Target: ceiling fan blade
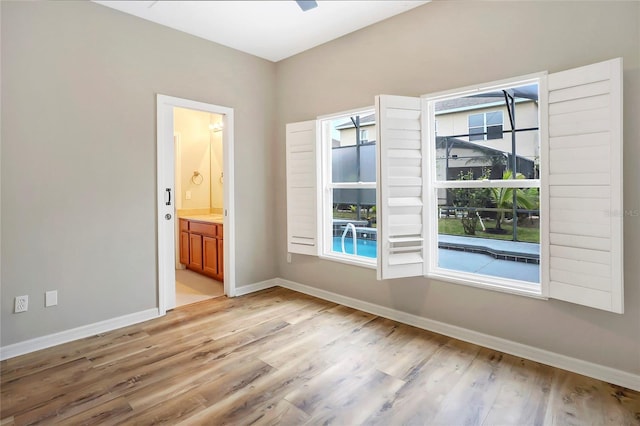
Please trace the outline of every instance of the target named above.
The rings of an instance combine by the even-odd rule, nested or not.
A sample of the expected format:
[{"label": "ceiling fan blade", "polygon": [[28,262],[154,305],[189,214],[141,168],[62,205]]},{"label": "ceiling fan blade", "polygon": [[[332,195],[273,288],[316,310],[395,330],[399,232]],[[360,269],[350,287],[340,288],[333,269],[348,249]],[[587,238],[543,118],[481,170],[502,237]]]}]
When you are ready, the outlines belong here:
[{"label": "ceiling fan blade", "polygon": [[313,0],[296,0],[296,2],[302,10],[303,11],[307,11],[311,9],[315,8],[318,6],[317,1]]}]

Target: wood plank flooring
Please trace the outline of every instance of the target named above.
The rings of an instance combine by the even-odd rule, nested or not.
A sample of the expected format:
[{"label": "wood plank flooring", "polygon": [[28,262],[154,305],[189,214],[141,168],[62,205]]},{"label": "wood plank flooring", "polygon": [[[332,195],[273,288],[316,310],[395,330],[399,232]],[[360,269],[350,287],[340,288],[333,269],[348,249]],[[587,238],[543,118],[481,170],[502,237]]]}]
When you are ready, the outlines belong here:
[{"label": "wood plank flooring", "polygon": [[222,297],[175,309],[165,317],[3,361],[1,365],[0,425],[55,424],[89,424],[294,425],[640,425],[640,393],[426,331],[278,287],[233,299]]}]

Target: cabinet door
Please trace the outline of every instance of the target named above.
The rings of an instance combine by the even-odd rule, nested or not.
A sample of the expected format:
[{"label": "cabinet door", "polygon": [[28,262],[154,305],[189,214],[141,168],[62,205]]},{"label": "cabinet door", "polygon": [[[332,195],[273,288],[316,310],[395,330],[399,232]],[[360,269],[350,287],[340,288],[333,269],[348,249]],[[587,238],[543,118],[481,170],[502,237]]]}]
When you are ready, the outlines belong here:
[{"label": "cabinet door", "polygon": [[215,238],[204,236],[202,240],[203,246],[203,271],[208,275],[218,275],[218,250],[217,241]]},{"label": "cabinet door", "polygon": [[220,281],[224,281],[224,261],[223,256],[224,252],[223,245],[223,240],[224,239],[220,238],[216,240],[217,242],[217,252],[218,272],[218,276]]},{"label": "cabinet door", "polygon": [[192,269],[201,271],[203,265],[202,236],[195,234],[189,234],[189,251],[190,257],[188,266]]},{"label": "cabinet door", "polygon": [[189,233],[182,231],[180,234],[180,240],[179,244],[180,254],[180,263],[185,265],[189,264]]}]

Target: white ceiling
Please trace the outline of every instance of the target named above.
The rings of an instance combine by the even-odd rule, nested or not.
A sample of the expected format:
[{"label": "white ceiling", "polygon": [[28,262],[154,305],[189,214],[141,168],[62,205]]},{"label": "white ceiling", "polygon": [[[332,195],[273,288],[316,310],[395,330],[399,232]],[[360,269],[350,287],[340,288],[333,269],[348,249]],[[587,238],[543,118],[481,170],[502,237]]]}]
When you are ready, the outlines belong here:
[{"label": "white ceiling", "polygon": [[377,0],[370,1],[356,0],[318,0],[318,6],[304,13],[294,0],[271,1],[267,0],[255,1],[106,1],[96,0],[95,2],[139,17],[154,22],[275,62],[408,10],[429,2],[424,0],[393,0],[389,1]]}]

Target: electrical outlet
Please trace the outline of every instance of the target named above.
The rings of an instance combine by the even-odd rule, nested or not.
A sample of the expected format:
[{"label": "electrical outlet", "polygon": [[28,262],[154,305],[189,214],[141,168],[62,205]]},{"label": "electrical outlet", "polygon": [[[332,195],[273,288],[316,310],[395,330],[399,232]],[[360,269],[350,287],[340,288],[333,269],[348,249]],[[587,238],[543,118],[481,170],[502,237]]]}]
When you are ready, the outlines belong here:
[{"label": "electrical outlet", "polygon": [[57,290],[52,290],[54,291],[49,291],[45,292],[45,307],[47,307],[54,306],[58,304],[58,295]]},{"label": "electrical outlet", "polygon": [[26,312],[28,309],[28,295],[23,295],[25,296],[19,296],[15,298],[14,314],[15,313]]}]

